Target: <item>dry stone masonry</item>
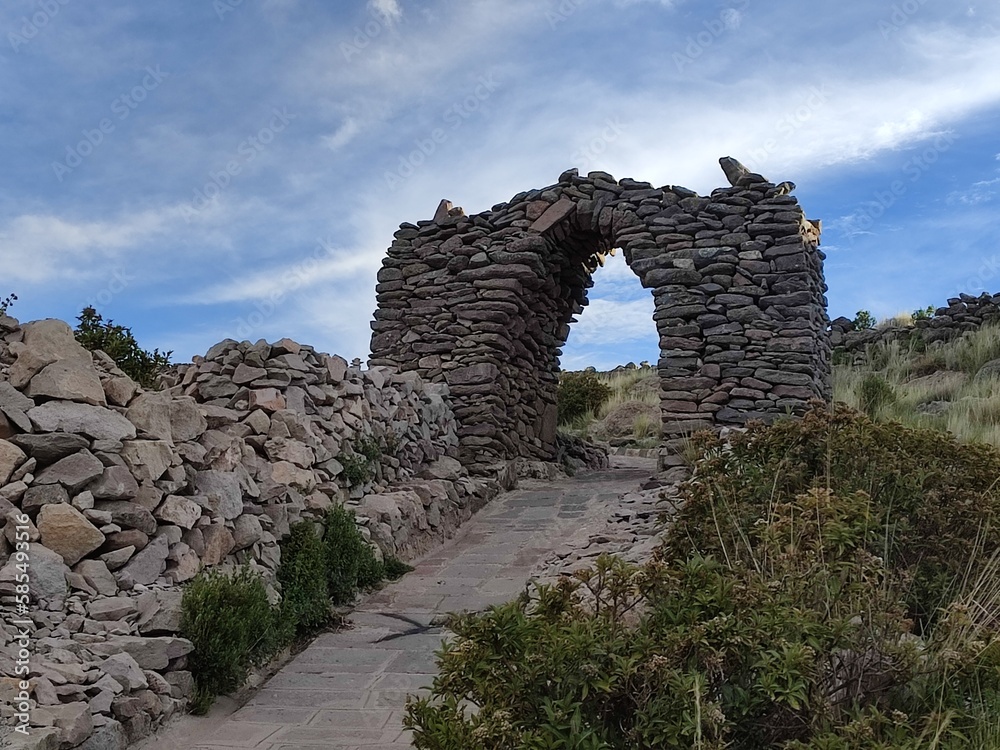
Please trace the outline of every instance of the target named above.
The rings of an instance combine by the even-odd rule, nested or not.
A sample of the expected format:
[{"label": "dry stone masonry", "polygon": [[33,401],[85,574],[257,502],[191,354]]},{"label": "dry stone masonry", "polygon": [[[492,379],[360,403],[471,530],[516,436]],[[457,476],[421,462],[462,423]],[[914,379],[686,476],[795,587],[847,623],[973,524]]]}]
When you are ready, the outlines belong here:
[{"label": "dry stone masonry", "polygon": [[809,400],[830,395],[830,353],[819,222],[808,221],[786,182],[776,186],[729,158],[720,160],[731,185],[704,197],[679,186],[659,187],[598,172],[566,171],[552,186],[519,194],[487,211],[471,216],[443,201],[433,220],[401,225],[379,272],[371,364],[417,373],[428,382],[449,384],[458,429],[461,461],[473,474],[494,474],[514,459],[551,460],[557,451],[556,402],[560,354],[575,316],[584,309],[593,273],[616,248],[655,299],[654,321],[660,338],[659,370],[666,453],[691,431],[804,411]]},{"label": "dry stone masonry", "polygon": [[[281,555],[278,543],[297,519],[318,519],[334,502],[355,508],[362,531],[383,552],[407,558],[441,541],[497,491],[497,484],[469,477],[457,459],[459,442],[446,383],[428,384],[418,373],[375,367],[366,371],[286,339],[273,344],[223,341],[193,364],[176,368],[162,391],[145,392],[102,353],[92,354],[77,343],[68,325],[55,319],[24,324],[0,315],[0,606],[5,614],[0,634],[1,747],[6,739],[34,749],[119,750],[185,707],[193,685],[184,664],[192,644],[179,636],[181,587],[204,567],[232,570],[246,563],[263,574],[270,587]],[[22,627],[13,625],[17,591],[16,538],[22,527],[30,544],[29,671],[26,677],[16,672]],[[370,481],[352,488],[344,471],[361,439],[379,441],[383,454]],[[9,733],[21,680],[29,681],[31,741]]]},{"label": "dry stone masonry", "polygon": [[949,341],[988,325],[1000,325],[1000,294],[984,293],[978,296],[963,294],[947,300],[946,306],[935,309],[932,315],[903,324],[892,321],[874,328],[858,329],[850,319],[843,317],[832,320],[830,334],[834,351],[862,359],[868,345],[896,341],[905,342],[917,339],[926,344]]}]

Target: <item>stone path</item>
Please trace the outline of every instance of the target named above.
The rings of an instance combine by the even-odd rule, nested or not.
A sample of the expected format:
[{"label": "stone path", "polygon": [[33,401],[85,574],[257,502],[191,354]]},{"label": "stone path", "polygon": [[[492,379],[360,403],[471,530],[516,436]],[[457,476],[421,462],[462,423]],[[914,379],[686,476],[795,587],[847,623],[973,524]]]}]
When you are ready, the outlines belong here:
[{"label": "stone path", "polygon": [[386,750],[412,747],[402,722],[406,697],[429,685],[435,672],[435,653],[445,636],[439,624],[446,613],[463,610],[478,610],[507,601],[522,591],[538,565],[573,537],[580,527],[608,516],[609,506],[655,471],[654,460],[614,456],[611,469],[554,482],[523,481],[518,491],[501,496],[463,527],[455,539],[419,560],[415,571],[367,599],[350,617],[353,628],[323,635],[286,665],[243,707],[226,717],[220,709],[205,719],[185,718],[137,747],[143,750],[220,750],[225,747],[260,750],[313,750],[320,748]]}]

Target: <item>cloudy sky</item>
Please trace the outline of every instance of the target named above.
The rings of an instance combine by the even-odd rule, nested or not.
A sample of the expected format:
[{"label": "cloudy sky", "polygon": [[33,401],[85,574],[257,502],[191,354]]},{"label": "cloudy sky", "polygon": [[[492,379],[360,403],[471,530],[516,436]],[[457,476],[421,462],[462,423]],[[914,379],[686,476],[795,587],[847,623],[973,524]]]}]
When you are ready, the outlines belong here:
[{"label": "cloudy sky", "polygon": [[[221,339],[291,338],[349,357],[367,357],[376,269],[398,223],[430,218],[441,197],[476,213],[529,188],[546,186],[570,166],[707,192],[725,183],[716,159],[729,154],[777,182],[791,179],[810,218],[823,218],[831,317],[867,309],[879,317],[943,302],[959,292],[1000,291],[1000,9],[996,2],[817,0],[813,2],[638,0],[174,0],[169,3],[69,0],[3,0],[0,13],[0,296],[19,295],[11,313],[23,320],[54,316],[71,321],[86,304],[131,327],[143,346],[174,350],[176,360],[187,360]],[[568,368],[657,358],[651,299],[619,258],[598,272],[591,305],[573,329],[563,362]]]}]

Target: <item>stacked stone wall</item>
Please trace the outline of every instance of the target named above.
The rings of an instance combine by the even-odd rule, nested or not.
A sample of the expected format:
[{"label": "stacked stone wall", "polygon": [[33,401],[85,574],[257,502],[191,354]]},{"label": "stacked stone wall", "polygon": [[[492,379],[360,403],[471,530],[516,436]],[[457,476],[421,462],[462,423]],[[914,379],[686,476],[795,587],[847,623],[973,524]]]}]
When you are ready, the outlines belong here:
[{"label": "stacked stone wall", "polygon": [[668,449],[692,431],[803,411],[810,400],[830,393],[830,346],[818,223],[808,221],[786,182],[776,186],[728,158],[722,162],[732,184],[705,197],[678,186],[659,187],[594,171],[586,176],[568,170],[554,185],[520,194],[473,217],[443,201],[434,219],[401,226],[378,274],[378,307],[373,325],[371,365],[391,365],[450,386],[460,441],[460,460],[473,473],[492,474],[513,459],[551,460],[555,453],[559,356],[576,316],[584,309],[593,274],[610,251],[620,248],[628,264],[653,296],[661,353],[659,364],[663,425]]},{"label": "stacked stone wall", "polygon": [[[361,532],[383,552],[407,559],[447,537],[497,490],[497,485],[469,477],[457,460],[458,438],[446,383],[428,384],[418,374],[377,367],[365,370],[286,339],[273,344],[226,341],[168,376],[165,390],[144,391],[102,353],[91,354],[76,342],[68,325],[55,319],[25,324],[0,316],[0,605],[4,612],[0,649],[0,691],[4,698],[0,736],[14,724],[19,693],[26,692],[31,724],[30,741],[14,747],[120,749],[186,706],[193,685],[185,664],[192,645],[179,635],[182,586],[204,568],[232,571],[246,564],[263,575],[274,596],[281,540],[295,521],[321,518],[333,503],[355,509]],[[351,486],[344,465],[357,460],[361,440],[379,442],[383,452],[367,482]]]}]

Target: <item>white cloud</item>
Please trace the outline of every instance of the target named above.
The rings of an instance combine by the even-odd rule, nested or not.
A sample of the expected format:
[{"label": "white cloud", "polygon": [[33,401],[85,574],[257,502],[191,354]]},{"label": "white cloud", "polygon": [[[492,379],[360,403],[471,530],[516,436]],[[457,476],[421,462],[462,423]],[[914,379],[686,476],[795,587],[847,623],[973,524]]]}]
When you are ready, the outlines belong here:
[{"label": "white cloud", "polygon": [[341,149],[349,143],[358,135],[362,132],[361,124],[354,117],[347,117],[342,124],[333,134],[322,137],[323,145],[329,149],[335,151]]},{"label": "white cloud", "polygon": [[403,11],[398,0],[369,0],[368,5],[369,9],[380,17],[385,22],[391,25],[402,19]]}]

